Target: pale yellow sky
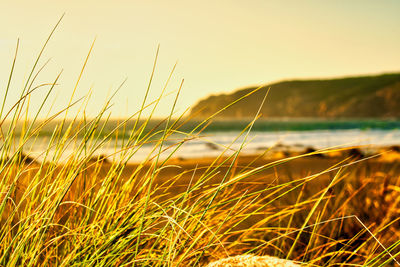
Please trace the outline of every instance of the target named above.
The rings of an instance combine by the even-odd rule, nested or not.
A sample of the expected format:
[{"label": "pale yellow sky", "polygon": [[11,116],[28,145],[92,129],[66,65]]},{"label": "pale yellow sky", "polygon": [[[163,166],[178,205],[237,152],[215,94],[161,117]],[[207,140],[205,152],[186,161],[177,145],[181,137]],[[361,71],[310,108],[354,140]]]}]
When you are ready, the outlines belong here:
[{"label": "pale yellow sky", "polygon": [[[27,0],[15,1],[1,0],[0,8],[0,87],[5,88],[17,39],[21,40],[12,91],[8,102],[9,106],[16,100],[34,59],[52,27],[65,11],[65,16],[43,56],[42,63],[51,57],[51,61],[38,79],[38,83],[52,81],[60,70],[65,70],[51,100],[57,97],[54,111],[62,107],[67,101],[93,38],[98,37],[76,97],[85,95],[92,86],[93,94],[88,107],[88,114],[95,114],[110,92],[127,77],[127,82],[115,98],[112,113],[115,117],[126,116],[138,110],[149,79],[157,45],[161,46],[155,78],[150,100],[158,95],[174,64],[179,61],[168,90],[176,90],[181,80],[185,79],[182,94],[178,104],[178,114],[198,100],[212,94],[231,91],[239,87],[270,82],[283,79],[315,77],[328,77],[400,71],[400,1],[345,0],[329,1],[310,0],[272,1],[265,0],[243,1],[127,1],[120,0],[108,1],[33,1]],[[168,115],[172,99],[168,98],[161,104],[156,116]],[[32,105],[37,106],[45,93],[45,88],[32,96]]]}]

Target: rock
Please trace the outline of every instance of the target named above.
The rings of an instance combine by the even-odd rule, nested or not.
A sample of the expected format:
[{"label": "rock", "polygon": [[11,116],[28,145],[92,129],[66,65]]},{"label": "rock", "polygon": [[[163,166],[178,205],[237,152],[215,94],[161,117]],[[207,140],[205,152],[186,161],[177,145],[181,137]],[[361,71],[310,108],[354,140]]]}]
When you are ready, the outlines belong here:
[{"label": "rock", "polygon": [[389,149],[390,150],[394,151],[395,152],[400,153],[400,145],[392,145],[394,146],[390,146]]},{"label": "rock", "polygon": [[205,143],[205,144],[207,147],[208,148],[212,150],[220,150],[220,149],[216,144],[209,142]]},{"label": "rock", "polygon": [[206,267],[299,267],[302,266],[290,260],[282,259],[276,257],[268,256],[243,255],[242,255],[237,256],[225,258],[214,262],[209,263]]},{"label": "rock", "polygon": [[320,157],[324,157],[324,155],[320,153],[316,152],[318,151],[312,147],[307,147],[304,152],[304,154],[306,154],[317,153],[315,154],[310,155],[308,156]]},{"label": "rock", "polygon": [[101,155],[94,156],[91,158],[90,158],[89,162],[105,163],[109,163],[110,162],[107,156],[103,154],[99,154]]},{"label": "rock", "polygon": [[364,153],[359,149],[357,148],[353,148],[349,150],[348,149],[348,153],[347,151],[349,157],[351,157],[355,159],[359,159],[364,157]]}]

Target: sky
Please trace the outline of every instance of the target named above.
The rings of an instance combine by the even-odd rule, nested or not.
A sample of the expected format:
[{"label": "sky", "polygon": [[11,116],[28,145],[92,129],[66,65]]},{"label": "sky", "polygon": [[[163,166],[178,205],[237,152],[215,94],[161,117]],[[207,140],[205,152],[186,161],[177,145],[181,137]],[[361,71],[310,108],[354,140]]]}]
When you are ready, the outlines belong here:
[{"label": "sky", "polygon": [[[309,0],[267,0],[231,1],[219,0],[187,1],[171,0],[167,1],[87,0],[52,1],[46,0],[0,0],[0,89],[0,97],[3,98],[15,51],[17,38],[20,42],[14,74],[5,108],[10,108],[17,100],[37,56],[50,31],[64,13],[64,17],[49,43],[40,61],[39,66],[50,60],[38,77],[34,85],[53,82],[62,69],[62,74],[50,96],[41,117],[47,116],[47,109],[54,113],[68,104],[85,59],[94,40],[94,47],[74,96],[74,101],[91,93],[89,103],[79,102],[67,116],[72,116],[84,106],[88,116],[95,116],[107,100],[126,78],[125,83],[110,102],[112,106],[109,111],[112,117],[125,117],[133,114],[139,110],[148,85],[157,48],[160,47],[155,73],[148,98],[149,103],[159,96],[175,64],[177,64],[166,90],[167,96],[163,98],[154,114],[158,117],[169,116],[175,95],[183,79],[182,90],[177,101],[174,116],[181,114],[201,99],[213,94],[229,93],[236,89],[252,85],[259,85],[286,79],[338,77],[365,74],[375,74],[400,71],[400,0],[339,0],[331,1]],[[30,96],[30,116],[41,105],[49,87],[41,87]]]}]

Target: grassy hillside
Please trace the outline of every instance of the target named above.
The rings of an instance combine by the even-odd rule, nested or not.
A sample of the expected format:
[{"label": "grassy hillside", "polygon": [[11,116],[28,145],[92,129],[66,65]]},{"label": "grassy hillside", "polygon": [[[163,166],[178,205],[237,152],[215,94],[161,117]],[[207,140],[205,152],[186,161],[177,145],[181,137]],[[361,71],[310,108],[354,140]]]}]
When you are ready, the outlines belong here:
[{"label": "grassy hillside", "polygon": [[[286,81],[265,85],[258,91],[238,102],[221,113],[217,116],[235,118],[254,117],[268,89],[271,88],[269,95],[261,111],[263,117],[291,117],[295,118],[304,117],[337,118],[400,118],[400,73],[375,76],[367,76],[335,79],[313,80],[300,80]],[[192,114],[201,117],[209,116],[255,89],[255,86],[238,90],[230,94],[214,95],[198,102],[192,109]]]}]

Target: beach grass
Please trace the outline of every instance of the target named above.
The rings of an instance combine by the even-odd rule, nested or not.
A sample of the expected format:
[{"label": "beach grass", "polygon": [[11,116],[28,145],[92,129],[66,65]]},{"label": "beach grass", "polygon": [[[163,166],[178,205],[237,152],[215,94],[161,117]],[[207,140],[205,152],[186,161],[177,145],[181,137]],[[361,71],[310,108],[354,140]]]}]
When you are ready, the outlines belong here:
[{"label": "beach grass", "polygon": [[[44,70],[38,64],[56,26],[42,48],[23,87],[19,100],[8,110],[4,109],[13,76],[18,49],[18,44],[0,114],[1,125],[0,200],[0,266],[200,266],[221,258],[242,254],[270,255],[310,265],[379,266],[397,263],[400,236],[398,203],[400,199],[399,173],[397,168],[379,164],[369,165],[369,159],[356,160],[350,157],[344,158],[317,172],[289,175],[278,169],[293,163],[312,159],[313,155],[340,150],[336,148],[265,162],[263,156],[243,157],[248,135],[259,114],[254,114],[254,120],[250,121],[240,134],[244,140],[242,146],[231,153],[232,147],[226,147],[218,157],[182,164],[174,159],[174,154],[184,143],[197,138],[213,116],[202,121],[190,132],[183,132],[179,129],[189,119],[183,115],[177,117],[174,110],[182,85],[178,88],[174,104],[162,124],[149,127],[154,111],[163,99],[170,77],[158,99],[147,99],[157,59],[158,51],[145,97],[137,112],[123,120],[110,132],[104,131],[110,116],[108,112],[113,96],[106,100],[98,115],[87,119],[84,110],[87,99],[73,99],[91,50],[85,60],[71,97],[64,109],[55,111],[43,119],[43,106],[48,102],[61,74],[48,84],[36,84],[37,74]],[[32,157],[27,144],[36,140],[45,126],[56,121],[57,126],[51,131],[46,151],[41,155]],[[29,96],[42,87],[47,88],[42,105],[32,112],[29,106]],[[135,164],[129,163],[143,146],[150,144],[153,149],[146,158]],[[115,153],[102,156],[102,149],[110,144],[115,146]],[[184,137],[171,145],[171,136],[178,134]],[[76,114],[70,114],[72,106],[82,106]],[[150,115],[145,118],[142,113],[150,109]]]}]

